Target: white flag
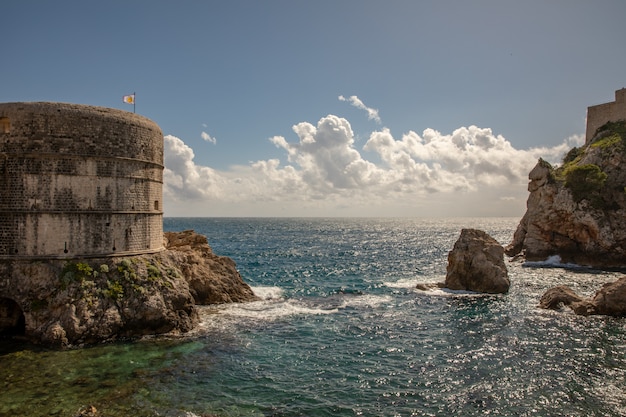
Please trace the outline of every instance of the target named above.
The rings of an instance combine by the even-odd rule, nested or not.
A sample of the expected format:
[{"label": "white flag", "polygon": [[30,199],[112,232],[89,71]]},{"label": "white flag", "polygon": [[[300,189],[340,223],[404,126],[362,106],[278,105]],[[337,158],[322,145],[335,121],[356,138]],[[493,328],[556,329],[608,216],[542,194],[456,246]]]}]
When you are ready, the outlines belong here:
[{"label": "white flag", "polygon": [[127,95],[123,96],[123,102],[127,103],[128,104],[134,104],[135,102],[135,94],[130,94],[132,95]]}]

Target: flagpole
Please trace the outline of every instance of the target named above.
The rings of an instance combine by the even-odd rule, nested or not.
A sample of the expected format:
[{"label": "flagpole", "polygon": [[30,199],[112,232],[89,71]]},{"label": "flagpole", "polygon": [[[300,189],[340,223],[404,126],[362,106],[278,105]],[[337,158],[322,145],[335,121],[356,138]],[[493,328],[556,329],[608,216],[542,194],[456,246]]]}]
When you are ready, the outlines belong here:
[{"label": "flagpole", "polygon": [[136,92],[133,92],[133,112],[136,113],[135,109],[136,103]]}]

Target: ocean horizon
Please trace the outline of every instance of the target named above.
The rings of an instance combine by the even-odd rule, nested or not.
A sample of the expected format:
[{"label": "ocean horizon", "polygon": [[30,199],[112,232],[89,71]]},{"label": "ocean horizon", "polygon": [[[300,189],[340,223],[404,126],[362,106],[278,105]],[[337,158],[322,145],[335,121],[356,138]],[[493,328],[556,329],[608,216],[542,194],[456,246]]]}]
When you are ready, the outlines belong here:
[{"label": "ocean horizon", "polygon": [[76,416],[83,407],[94,406],[102,416],[312,416],[625,416],[626,408],[626,321],[620,317],[579,317],[570,312],[538,309],[539,298],[546,290],[557,285],[570,285],[578,294],[593,295],[604,283],[614,281],[623,274],[558,263],[558,258],[535,264],[505,259],[512,284],[508,294],[490,295],[448,290],[417,291],[416,284],[444,281],[448,254],[464,227],[484,230],[504,246],[511,242],[520,217],[461,218],[195,217],[165,217],[164,231],[194,230],[206,236],[215,254],[233,258],[242,276],[261,300],[252,303],[199,306],[201,323],[188,334],[155,336],[60,351],[4,340],[0,344],[0,416]]}]

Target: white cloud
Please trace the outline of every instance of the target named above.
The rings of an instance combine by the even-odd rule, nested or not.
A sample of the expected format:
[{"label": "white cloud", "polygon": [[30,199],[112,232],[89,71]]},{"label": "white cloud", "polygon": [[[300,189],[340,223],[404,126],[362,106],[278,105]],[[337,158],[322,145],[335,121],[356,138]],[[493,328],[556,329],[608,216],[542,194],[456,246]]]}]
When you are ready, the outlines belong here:
[{"label": "white cloud", "polygon": [[164,176],[164,195],[170,198],[174,201],[183,201],[191,199],[214,198],[222,198],[222,185],[223,178],[214,170],[208,167],[198,166],[193,161],[195,156],[193,150],[180,139],[170,135],[164,136],[164,161],[165,165]]},{"label": "white cloud", "polygon": [[345,98],[342,94],[337,98],[341,101],[347,101],[353,106],[359,109],[364,110],[368,113],[368,119],[373,120],[380,125],[381,121],[379,115],[379,111],[376,109],[367,107],[356,95],[348,97],[350,98]]},{"label": "white cloud", "polygon": [[303,122],[292,127],[294,131],[300,139],[299,143],[290,144],[282,137],[275,137],[270,139],[275,145],[287,151],[288,161],[297,164],[303,180],[311,189],[328,192],[337,192],[338,190],[359,188],[368,185],[378,170],[374,164],[363,159],[360,154],[354,147],[354,139],[351,127],[347,120],[333,115],[330,115],[321,119],[316,126]]},{"label": "white cloud", "polygon": [[207,132],[203,131],[202,130],[201,135],[202,139],[210,143],[215,144],[216,144],[217,141],[216,138],[210,136]]},{"label": "white cloud", "polygon": [[[411,131],[396,139],[388,128],[372,132],[363,149],[357,149],[350,123],[344,118],[328,114],[315,125],[305,122],[294,125],[293,130],[299,140],[291,142],[279,135],[269,139],[281,151],[278,157],[229,168],[226,172],[195,164],[193,150],[177,137],[165,136],[165,151],[164,194],[166,202],[166,215],[288,215],[292,216],[329,215],[521,215],[526,206],[528,173],[540,157],[557,163],[573,144],[580,143],[580,137],[572,137],[555,147],[524,150],[515,149],[503,136],[494,134],[491,129],[472,126],[460,128],[448,135],[428,128],[421,134]],[[376,155],[375,162],[365,159],[360,151],[366,151]],[[281,163],[281,155],[287,156]]]}]

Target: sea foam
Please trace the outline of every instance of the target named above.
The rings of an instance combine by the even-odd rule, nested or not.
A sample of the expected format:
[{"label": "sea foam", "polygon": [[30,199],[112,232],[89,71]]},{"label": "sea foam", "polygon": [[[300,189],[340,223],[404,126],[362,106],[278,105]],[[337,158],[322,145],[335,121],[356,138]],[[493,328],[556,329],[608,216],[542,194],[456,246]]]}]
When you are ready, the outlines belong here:
[{"label": "sea foam", "polygon": [[561,257],[558,255],[553,255],[542,261],[527,261],[522,264],[522,266],[527,267],[550,268],[580,269],[589,269],[590,267],[573,263],[563,263]]}]

